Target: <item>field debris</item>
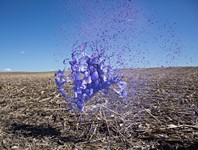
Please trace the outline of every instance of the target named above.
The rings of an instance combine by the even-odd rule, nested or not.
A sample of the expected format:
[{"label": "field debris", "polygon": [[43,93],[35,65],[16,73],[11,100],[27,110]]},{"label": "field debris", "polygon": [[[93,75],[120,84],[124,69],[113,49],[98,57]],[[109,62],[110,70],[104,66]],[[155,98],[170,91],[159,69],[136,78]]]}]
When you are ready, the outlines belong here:
[{"label": "field debris", "polygon": [[152,150],[159,149],[189,149],[193,150],[198,149],[198,67],[179,67],[167,68],[139,69],[137,74],[133,75],[134,69],[125,70],[127,75],[130,71],[130,76],[125,79],[128,83],[133,83],[133,91],[124,104],[115,92],[111,92],[108,99],[100,94],[94,95],[91,101],[87,103],[84,112],[78,112],[74,111],[66,112],[68,105],[60,94],[57,93],[57,88],[54,82],[54,77],[52,72],[48,73],[0,73],[0,149],[29,149],[33,150],[40,149],[89,149],[148,149]]}]

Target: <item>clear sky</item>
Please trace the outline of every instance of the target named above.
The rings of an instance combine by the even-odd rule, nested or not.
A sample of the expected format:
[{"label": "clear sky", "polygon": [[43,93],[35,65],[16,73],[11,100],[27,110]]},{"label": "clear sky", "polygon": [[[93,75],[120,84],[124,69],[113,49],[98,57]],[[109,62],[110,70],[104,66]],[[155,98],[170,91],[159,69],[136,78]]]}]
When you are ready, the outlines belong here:
[{"label": "clear sky", "polygon": [[[102,19],[93,16],[101,16],[105,8],[106,10],[104,16],[110,16],[115,12],[112,8],[115,4],[124,2],[129,4],[133,8],[137,9],[141,15],[132,15],[141,25],[138,24],[134,25],[134,29],[140,31],[137,27],[144,28],[144,33],[146,33],[139,37],[148,37],[139,43],[137,36],[128,36],[127,39],[132,49],[138,49],[137,55],[133,53],[134,58],[144,59],[144,63],[139,67],[154,67],[170,65],[173,66],[198,66],[198,0],[132,0],[130,1],[124,0],[97,0],[17,0],[0,0],[0,72],[7,71],[48,71],[57,70],[63,68],[62,62],[65,57],[70,57],[71,50],[70,49],[76,39],[80,41],[84,38],[82,32],[88,33],[90,31],[91,34],[87,34],[88,39],[94,38],[94,34],[98,32],[93,32]],[[181,47],[179,56],[173,52],[163,53],[163,47],[166,46],[164,39],[176,42]],[[92,27],[94,17],[97,21],[93,28]],[[148,21],[146,24],[141,21],[142,18]],[[165,63],[173,58],[175,60],[170,63]],[[129,22],[134,21],[130,18],[126,18]],[[171,34],[167,33],[169,28],[171,28]],[[121,42],[122,38],[119,38],[117,42]],[[169,45],[173,49],[177,47]],[[134,44],[130,43],[130,41],[136,42]],[[160,44],[151,44],[152,42],[158,43]],[[132,30],[133,26],[130,26],[130,30]],[[134,31],[134,35],[139,33]],[[166,57],[167,55],[171,55],[171,57]],[[95,4],[98,8],[94,8]],[[147,40],[147,44],[143,43]],[[149,30],[149,34],[146,30]],[[157,39],[155,42],[155,36]],[[121,28],[124,29],[123,25]]]}]

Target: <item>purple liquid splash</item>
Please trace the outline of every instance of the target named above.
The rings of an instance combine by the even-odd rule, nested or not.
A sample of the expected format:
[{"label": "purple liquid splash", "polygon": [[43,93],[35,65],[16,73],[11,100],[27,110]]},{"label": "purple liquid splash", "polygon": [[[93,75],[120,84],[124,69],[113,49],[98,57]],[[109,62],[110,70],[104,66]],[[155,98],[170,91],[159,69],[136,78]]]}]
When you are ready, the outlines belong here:
[{"label": "purple liquid splash", "polygon": [[[107,95],[110,89],[115,91],[119,96],[123,98],[127,97],[127,93],[126,89],[127,85],[126,82],[122,81],[123,76],[117,72],[119,72],[119,70],[117,69],[113,69],[111,65],[106,63],[107,58],[105,57],[104,52],[103,50],[98,50],[97,48],[97,53],[95,53],[90,56],[86,54],[85,50],[87,47],[87,43],[83,43],[85,44],[82,44],[82,48],[79,50],[74,50],[71,55],[72,55],[72,59],[69,63],[71,67],[71,72],[68,77],[65,74],[65,69],[61,71],[61,70],[55,73],[55,81],[58,88],[58,91],[65,99],[70,105],[70,108],[67,110],[78,109],[82,111],[83,111],[86,103],[87,102],[93,97],[96,93],[101,92],[105,95]],[[74,93],[74,97],[71,97],[67,98],[67,93],[65,92],[64,85],[69,82],[72,82],[74,85],[73,91]],[[116,84],[119,88],[119,91],[118,89],[113,87],[112,84]],[[64,63],[65,65],[66,61],[65,59]]]},{"label": "purple liquid splash", "polygon": [[[75,23],[70,26],[66,25],[61,27],[60,35],[60,45],[64,50],[58,59],[62,61],[62,57],[66,53],[72,54],[72,59],[68,57],[64,64],[66,69],[70,66],[70,76],[65,76],[65,68],[63,71],[59,70],[55,75],[56,82],[58,86],[59,91],[65,99],[72,106],[68,109],[78,109],[83,110],[87,102],[91,100],[96,93],[103,93],[108,96],[109,90],[116,91],[119,95],[126,94],[126,87],[127,91],[128,99],[124,101],[128,104],[136,103],[135,96],[146,91],[147,86],[145,86],[150,79],[147,75],[143,78],[139,77],[141,72],[138,68],[151,67],[170,66],[174,65],[174,63],[181,54],[182,50],[182,45],[175,29],[176,25],[168,21],[164,22],[157,19],[155,15],[149,14],[143,9],[139,8],[132,2],[125,2],[121,1],[117,2],[113,1],[92,1],[81,1],[76,4],[71,0],[61,2],[67,18],[74,19]],[[67,87],[64,86],[69,82],[73,83],[73,93],[66,91]],[[123,76],[120,72],[121,69],[128,69],[127,73]],[[65,52],[65,49],[72,49],[72,52]],[[114,105],[109,105],[110,108],[117,109]],[[122,82],[123,79],[127,79],[127,86],[125,82]],[[114,96],[109,96],[108,99],[114,99]],[[123,109],[123,107],[119,104],[118,108]],[[76,13],[71,13],[74,9]]]}]

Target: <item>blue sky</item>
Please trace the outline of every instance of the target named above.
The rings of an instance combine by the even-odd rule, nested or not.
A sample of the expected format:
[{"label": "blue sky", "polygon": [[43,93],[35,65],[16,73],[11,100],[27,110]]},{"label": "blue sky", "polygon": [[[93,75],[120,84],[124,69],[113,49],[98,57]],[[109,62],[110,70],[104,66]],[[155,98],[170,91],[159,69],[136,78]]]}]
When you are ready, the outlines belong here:
[{"label": "blue sky", "polygon": [[[71,47],[75,40],[85,40],[85,35],[79,32],[90,30],[91,34],[87,35],[88,39],[94,38],[96,32],[91,32],[92,25],[85,29],[83,28],[91,24],[93,19],[97,19],[95,16],[101,15],[99,12],[103,13],[103,7],[110,11],[105,11],[105,15],[111,15],[113,12],[112,6],[123,2],[127,3],[132,7],[142,12],[134,16],[140,23],[133,28],[139,30],[138,27],[144,28],[145,34],[142,35],[147,43],[137,41],[142,39],[139,35],[139,39],[128,35],[127,39],[130,46],[134,49],[138,49],[139,52],[133,53],[134,62],[136,66],[143,67],[176,66],[198,66],[198,14],[198,0],[134,0],[130,1],[122,0],[109,0],[108,2],[103,0],[83,0],[69,0],[65,1],[61,0],[0,0],[0,71],[46,71],[57,70],[63,68],[62,62],[65,57],[70,57]],[[181,48],[179,56],[171,51],[164,53],[162,47],[166,45],[162,39],[168,39],[176,42]],[[148,23],[142,23],[146,19],[151,24],[147,27]],[[117,43],[122,42],[122,39],[118,39]],[[83,5],[88,12],[84,12]],[[171,33],[170,35],[168,29],[171,27]],[[101,20],[98,17],[98,25]],[[145,30],[149,30],[149,34],[147,34]],[[173,33],[173,37],[169,38],[169,36]],[[143,59],[144,63],[138,63]],[[161,33],[163,38],[159,39]],[[96,5],[97,5],[97,8],[91,8]],[[155,37],[157,37],[157,41],[154,41]],[[173,50],[175,47],[170,45]],[[97,28],[96,24],[93,28]],[[132,40],[134,44],[130,43]]]}]

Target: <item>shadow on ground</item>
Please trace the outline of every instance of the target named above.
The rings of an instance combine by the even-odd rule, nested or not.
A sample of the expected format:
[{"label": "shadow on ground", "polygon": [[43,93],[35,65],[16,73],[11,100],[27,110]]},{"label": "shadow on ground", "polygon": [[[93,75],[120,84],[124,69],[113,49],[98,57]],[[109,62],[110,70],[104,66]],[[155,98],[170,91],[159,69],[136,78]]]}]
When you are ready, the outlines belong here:
[{"label": "shadow on ground", "polygon": [[21,124],[13,123],[11,126],[11,132],[16,135],[21,135],[25,137],[33,137],[37,138],[50,137],[55,140],[58,144],[63,144],[65,142],[72,142],[76,143],[82,141],[82,140],[74,136],[68,135],[70,136],[61,136],[61,133],[58,129],[54,128],[49,125],[48,126],[42,125],[35,125]]},{"label": "shadow on ground", "polygon": [[61,132],[58,130],[50,126],[45,127],[44,125],[36,125],[20,124],[14,123],[11,125],[11,129],[12,133],[16,134],[20,134],[26,137],[45,137],[43,136],[52,137],[57,137],[61,135]]}]

